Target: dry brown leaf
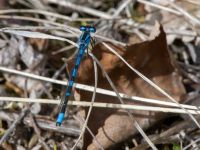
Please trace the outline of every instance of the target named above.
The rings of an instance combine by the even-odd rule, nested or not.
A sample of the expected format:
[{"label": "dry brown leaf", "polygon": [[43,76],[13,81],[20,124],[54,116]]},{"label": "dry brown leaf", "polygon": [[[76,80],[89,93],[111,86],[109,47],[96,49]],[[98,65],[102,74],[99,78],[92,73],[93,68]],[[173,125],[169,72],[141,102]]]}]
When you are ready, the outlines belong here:
[{"label": "dry brown leaf", "polygon": [[[128,61],[129,64],[138,70],[180,102],[180,98],[185,92],[184,86],[182,85],[181,78],[177,72],[177,69],[174,67],[173,60],[170,56],[167,45],[166,39],[166,35],[161,26],[157,23],[150,38],[152,40],[137,44],[130,44],[127,49],[107,43]],[[134,73],[116,56],[110,52],[101,44],[97,44],[94,48],[93,53],[101,63],[119,91],[131,95],[135,95],[143,97],[160,99],[164,100],[167,99]],[[108,148],[134,135],[137,131],[133,125],[133,123],[124,110],[119,110],[100,108],[93,108],[88,124],[89,127],[104,148]],[[91,59],[89,58],[82,61],[78,74],[78,78],[79,82],[90,85],[94,85],[94,73]],[[143,129],[147,128],[164,116],[164,114],[145,111],[132,111],[132,112]],[[96,145],[93,139],[86,130],[84,138],[84,145],[83,149],[90,149],[88,150],[98,149],[98,145]],[[119,103],[119,99],[101,94],[97,94],[95,101],[99,102],[114,103]],[[98,87],[106,89],[112,90],[99,68],[98,75]],[[87,100],[91,100],[91,93],[83,91],[81,91],[81,99]],[[136,102],[125,100],[126,103],[134,105]]]},{"label": "dry brown leaf", "polygon": [[6,84],[5,84],[7,88],[12,89],[14,91],[16,91],[14,92],[21,96],[24,96],[24,91],[20,88],[14,84],[10,82],[6,82]]},{"label": "dry brown leaf", "polygon": [[28,40],[32,46],[36,48],[36,49],[40,51],[44,51],[44,49],[46,49],[48,45],[48,40],[44,39],[41,39],[32,38],[28,39]]}]

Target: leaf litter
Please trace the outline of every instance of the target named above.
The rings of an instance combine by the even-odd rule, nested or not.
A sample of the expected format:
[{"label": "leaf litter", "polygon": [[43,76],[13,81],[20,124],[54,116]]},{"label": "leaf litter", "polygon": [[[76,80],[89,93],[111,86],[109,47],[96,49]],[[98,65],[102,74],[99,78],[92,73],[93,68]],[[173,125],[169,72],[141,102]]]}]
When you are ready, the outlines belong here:
[{"label": "leaf litter", "polygon": [[[105,36],[98,41],[92,52],[99,60],[119,91],[130,96],[138,96],[157,99],[167,101],[165,97],[159,93],[135,74],[115,55],[110,52],[100,41],[109,40],[114,41],[118,40],[127,43],[126,48],[109,42],[105,42],[120,54],[130,65],[138,70],[167,92],[180,103],[187,102],[198,106],[199,76],[199,55],[198,50],[199,46],[198,25],[191,24],[195,17],[199,18],[199,11],[193,3],[188,1],[172,1],[173,5],[167,2],[157,1],[151,1],[157,4],[156,8],[143,0],[139,0],[138,4],[131,2],[129,6],[123,10],[117,9],[129,2],[121,2],[114,5],[110,3],[102,10],[110,9],[107,14],[97,10],[98,14],[90,14],[91,9],[86,9],[89,7],[97,8],[103,6],[101,1],[84,5],[82,10],[72,13],[70,9],[64,12],[76,20],[79,15],[83,15],[81,19],[85,19],[85,14],[110,19],[112,12],[118,12],[114,15],[125,17],[126,21],[117,20],[111,20],[107,21],[102,19],[98,25],[99,30],[99,36]],[[74,45],[73,36],[68,39],[47,34],[42,34],[37,31],[33,32],[6,30],[11,34],[1,35],[0,46],[0,62],[2,66],[36,74],[40,74],[61,79],[65,79],[66,71],[58,67],[62,65],[62,57],[68,57],[68,53],[63,52],[54,56],[49,55],[53,50],[63,48],[63,44],[54,43],[46,39],[55,39],[68,42]],[[82,149],[99,149],[97,141],[106,149],[124,149],[128,146],[131,149],[147,149],[148,145],[143,140],[134,127],[128,116],[123,109],[93,108],[88,123],[88,127],[93,133],[95,137],[91,137],[87,129],[84,135]],[[73,118],[77,111],[83,117],[88,112],[86,108],[69,107],[69,116],[66,120],[63,129],[53,129],[54,127],[47,129],[48,125],[52,124],[57,113],[57,108],[36,103],[32,108],[32,112],[37,117],[38,128],[45,129],[42,133],[46,143],[39,136],[37,130],[34,126],[35,134],[33,134],[26,129],[28,127],[33,129],[30,124],[26,123],[16,127],[20,131],[15,133],[2,147],[12,149],[14,143],[19,143],[15,146],[19,149],[26,149],[26,142],[30,142],[28,148],[39,149],[43,148],[48,149],[47,145],[51,147],[65,149],[68,147],[72,147],[76,140],[77,133],[68,132],[72,129],[77,129],[77,122]],[[187,120],[188,116],[175,116],[175,119],[168,114],[145,111],[139,111],[133,110],[132,112],[143,129],[151,129],[145,131],[157,146],[170,147],[170,145],[181,141],[173,137],[178,134],[186,147],[192,145],[185,135],[195,134],[193,141],[199,134],[195,132],[191,133],[191,129],[196,129]],[[2,73],[2,77],[6,82],[7,89],[12,90],[11,94],[25,97],[26,93],[35,97],[47,97],[50,99],[59,95],[63,90],[56,86],[14,75]],[[91,59],[87,55],[80,68],[77,82],[92,86],[94,83],[94,73]],[[34,8],[40,8],[53,7],[47,3],[37,2],[39,3],[31,2],[19,1],[11,3],[3,3],[5,7],[9,6],[22,5]],[[98,87],[106,89],[112,90],[104,75],[98,67]],[[119,103],[117,99],[113,97],[101,94],[97,94],[95,102]],[[76,97],[81,100],[90,100],[92,94],[88,92],[76,90]],[[20,21],[16,21],[14,16],[11,20],[1,21],[5,26],[12,23],[18,23],[23,26],[25,22]],[[147,103],[124,100],[126,104],[135,105],[145,105],[158,106],[155,104],[145,104]],[[27,133],[29,137],[27,141],[20,137],[16,140],[17,135],[21,132]],[[76,10],[76,3],[66,2],[64,6]],[[159,20],[163,26],[158,25],[153,28],[155,20]],[[168,12],[158,6],[166,6],[171,10]],[[135,17],[131,15],[132,8],[138,13]],[[14,106],[12,110],[19,111],[23,106],[18,105],[18,110]],[[44,16],[49,21],[61,21]],[[135,28],[136,23],[133,20],[140,22],[140,26]],[[2,118],[4,124],[12,122]],[[51,0],[47,0],[50,3],[61,5],[61,3],[55,3]],[[59,31],[60,35],[64,35],[67,33]],[[41,35],[43,39],[31,39],[40,37]],[[177,15],[183,10],[183,15]],[[26,39],[20,36],[30,37]],[[74,63],[68,63],[69,67]],[[38,121],[38,117],[43,119]],[[171,118],[168,123],[167,118]],[[57,9],[64,10],[61,7]],[[47,33],[55,33],[50,31]],[[160,137],[158,133],[162,133]],[[31,143],[32,140],[36,142]]]}]

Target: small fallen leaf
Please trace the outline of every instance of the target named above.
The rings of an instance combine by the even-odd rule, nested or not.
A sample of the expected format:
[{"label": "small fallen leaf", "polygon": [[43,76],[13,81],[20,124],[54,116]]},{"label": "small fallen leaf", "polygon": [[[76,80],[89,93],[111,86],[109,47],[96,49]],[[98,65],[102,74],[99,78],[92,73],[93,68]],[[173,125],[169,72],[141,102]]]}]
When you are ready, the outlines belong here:
[{"label": "small fallen leaf", "polygon": [[24,96],[24,91],[20,88],[11,82],[6,82],[5,84],[8,89],[11,89],[16,93],[21,96]]},{"label": "small fallen leaf", "polygon": [[28,145],[29,150],[30,149],[34,147],[37,143],[39,139],[38,136],[39,135],[34,134],[30,139]]},{"label": "small fallen leaf", "polygon": [[23,37],[18,37],[19,39],[19,50],[21,58],[21,59],[28,68],[34,68],[43,61],[44,57],[42,54],[38,53],[36,52],[38,51],[34,51],[33,47],[28,43],[27,43]]},{"label": "small fallen leaf", "polygon": [[0,50],[0,64],[1,66],[5,66],[11,68],[15,68],[16,63],[19,57],[19,53],[17,49],[16,51],[16,47],[18,47],[19,43],[19,41],[13,36],[12,36],[9,43],[8,44],[3,46]]},{"label": "small fallen leaf", "polygon": [[[35,80],[31,79],[27,79],[21,76],[9,75],[10,76],[5,76],[6,80],[11,83],[13,84],[22,90],[26,90],[29,92],[31,92],[33,90],[38,91],[42,89],[43,87],[40,81]],[[31,72],[28,70],[22,70],[25,72]],[[32,72],[34,75],[34,73],[37,74],[39,73],[35,71],[36,72]],[[26,89],[25,89],[25,85],[26,85]],[[15,90],[14,88],[13,90]]]}]

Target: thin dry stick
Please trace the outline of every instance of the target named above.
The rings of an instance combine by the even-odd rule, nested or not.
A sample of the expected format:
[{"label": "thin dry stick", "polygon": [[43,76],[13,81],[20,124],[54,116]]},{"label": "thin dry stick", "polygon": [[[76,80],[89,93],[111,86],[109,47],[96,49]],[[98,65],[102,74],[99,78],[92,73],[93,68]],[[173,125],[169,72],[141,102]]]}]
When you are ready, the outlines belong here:
[{"label": "thin dry stick", "polygon": [[79,12],[83,12],[93,16],[96,16],[101,18],[110,19],[112,18],[112,16],[108,14],[94,9],[79,5],[74,4],[68,1],[64,1],[52,0],[45,0],[46,2],[51,3],[58,5],[60,5],[64,7],[70,8]]},{"label": "thin dry stick", "polygon": [[137,70],[134,68],[129,64],[128,63],[124,58],[123,60],[123,57],[119,55],[116,51],[111,48],[110,46],[103,42],[103,45],[110,51],[120,58],[128,67],[140,77],[149,84],[153,87],[158,91],[168,98],[173,102],[175,103],[186,112],[187,112],[190,117],[198,127],[199,129],[200,127],[200,126],[198,122],[190,112],[188,111],[180,104],[171,96],[161,88],[152,81],[145,76]]},{"label": "thin dry stick", "polygon": [[[191,123],[187,121],[183,121],[171,127],[165,131],[163,131],[160,133],[156,135],[156,134],[151,137],[152,141],[159,144],[160,140],[164,141],[162,140],[166,141],[166,139],[173,135],[178,134],[176,133],[182,132],[180,131],[188,128],[189,128],[190,124]],[[145,142],[142,143],[131,149],[132,150],[137,150],[146,149],[148,148],[148,144]]]},{"label": "thin dry stick", "polygon": [[177,15],[182,15],[180,12],[165,6],[162,6],[158,4],[148,1],[144,0],[136,0],[139,2],[150,6],[158,8],[162,10],[170,12]]},{"label": "thin dry stick", "polygon": [[[3,67],[0,66],[0,70],[4,72],[15,74],[26,77],[43,81],[54,83],[54,84],[65,85],[65,86],[69,84],[68,83],[67,81],[63,81],[50,78],[37,75],[26,72],[18,71],[16,70]],[[154,104],[167,106],[178,107],[180,106],[176,104],[176,103],[164,101],[152,99],[145,98],[141,97],[133,96],[129,96],[123,93],[119,93],[121,97],[126,99],[133,100],[141,102],[149,103]],[[87,91],[92,92],[94,91],[94,87],[82,84],[75,83],[74,86],[75,88]],[[96,91],[98,93],[110,96],[116,96],[114,97],[118,96],[112,91],[99,88],[97,88]],[[198,110],[200,107],[190,105],[180,104],[183,107],[187,109]]]},{"label": "thin dry stick", "polygon": [[15,13],[29,13],[34,14],[32,13],[39,14],[40,14],[48,16],[53,16],[53,17],[69,21],[70,21],[74,20],[70,17],[59,14],[58,14],[55,12],[51,12],[43,10],[37,9],[7,9],[5,10],[0,10],[0,14],[4,14]]},{"label": "thin dry stick", "polygon": [[18,1],[18,3],[23,5],[27,7],[27,8],[31,8],[32,6],[32,5],[24,0],[16,0],[17,3]]},{"label": "thin dry stick", "polygon": [[[140,126],[138,122],[135,119],[134,115],[129,112],[129,110],[125,110],[130,118],[133,122],[134,125],[138,131],[149,145],[153,150],[157,150],[157,149],[150,139],[148,137]],[[110,85],[115,92],[121,104],[124,104],[124,102],[120,96],[115,86],[106,72],[101,64],[98,60],[94,55],[90,53],[91,54],[89,54],[98,65],[101,69],[103,73],[108,81]]]},{"label": "thin dry stick", "polygon": [[72,49],[76,47],[72,45],[69,46],[66,46],[58,50],[52,52],[51,54],[54,55],[67,51]]},{"label": "thin dry stick", "polygon": [[65,38],[60,37],[47,34],[39,32],[26,31],[20,30],[10,30],[0,29],[0,31],[4,32],[5,33],[9,33],[21,36],[32,38],[48,39],[58,40],[67,42],[73,45],[73,46],[77,46],[78,45],[74,42]]},{"label": "thin dry stick", "polygon": [[121,12],[122,10],[123,12],[123,9],[127,7],[129,4],[130,2],[131,4],[132,0],[127,0],[122,3],[124,4],[121,4],[117,10],[115,12],[112,17],[114,18],[118,17]]},{"label": "thin dry stick", "polygon": [[24,20],[36,22],[41,23],[53,25],[58,27],[62,27],[63,29],[64,30],[68,30],[70,31],[81,32],[75,28],[69,26],[64,24],[58,23],[52,21],[41,19],[30,17],[23,16],[19,16],[13,15],[15,16],[5,15],[0,15],[0,18],[5,19],[11,19],[20,20]]},{"label": "thin dry stick", "polygon": [[190,30],[184,30],[180,29],[182,30],[178,29],[166,29],[166,33],[169,34],[173,34],[185,36],[198,37],[200,36],[194,31]]},{"label": "thin dry stick", "polygon": [[[79,136],[79,137],[76,142],[72,148],[72,150],[74,150],[78,144],[82,137],[84,133],[89,119],[93,106],[96,95],[96,91],[98,79],[97,68],[96,62],[94,61],[93,60],[94,70],[95,82],[93,95],[92,96],[91,104],[89,108],[88,113],[82,128],[81,133]],[[104,150],[103,149],[103,146],[102,148],[100,144],[100,149]]]},{"label": "thin dry stick", "polygon": [[28,110],[27,108],[24,108],[18,117],[12,124],[9,128],[4,134],[0,140],[0,145],[2,145],[4,141],[6,141],[9,136],[11,133],[12,131],[13,133],[13,131],[16,127],[17,124],[23,119],[26,114],[27,114]]},{"label": "thin dry stick", "polygon": [[[102,19],[96,18],[71,18],[71,17],[56,13],[57,12],[51,12],[39,9],[7,9],[5,10],[0,10],[0,14],[6,14],[15,13],[13,14],[18,13],[26,13],[41,14],[47,16],[52,16],[56,18],[61,19],[72,22],[73,21],[77,22],[88,21],[95,21],[102,20]],[[104,19],[104,20],[108,20],[106,19]]]},{"label": "thin dry stick", "polygon": [[196,24],[200,25],[200,20],[193,16],[183,9],[174,3],[170,2],[169,3],[170,5],[176,9],[183,15],[187,18],[191,20]]},{"label": "thin dry stick", "polygon": [[151,2],[149,2],[145,0],[137,0],[138,2],[146,4],[160,9],[163,10],[173,13],[177,15],[184,16],[187,18],[188,18],[194,22],[194,23],[199,24],[200,24],[200,21],[198,19],[191,15],[187,12],[178,6],[171,2],[168,2],[171,6],[178,10],[178,11],[172,9],[164,6],[162,6],[158,4]]},{"label": "thin dry stick", "polygon": [[[53,79],[57,79],[63,70],[65,70],[66,66],[65,62],[60,68],[56,70],[51,78]],[[51,85],[51,83],[47,83],[43,86],[48,87],[52,86]],[[41,96],[41,95],[40,94],[40,96]],[[51,97],[50,96],[50,98],[51,98]]]},{"label": "thin dry stick", "polygon": [[[41,132],[37,125],[36,126],[36,122],[34,118],[32,113],[30,111],[28,112],[32,127],[34,128],[34,130],[36,133],[39,139],[39,140],[46,150],[50,150],[50,149],[47,144],[46,144],[41,136]],[[24,95],[27,99],[28,98],[28,94],[27,87],[28,79],[25,80],[24,89],[25,89],[24,91]],[[30,105],[28,102],[27,105],[24,106],[29,110],[30,110]]]},{"label": "thin dry stick", "polygon": [[124,47],[126,47],[126,43],[125,43],[111,39],[112,38],[108,38],[97,34],[92,35],[95,37],[103,40],[106,41],[116,44],[120,45]]},{"label": "thin dry stick", "polygon": [[[103,146],[102,145],[95,136],[87,125],[86,124],[86,128],[92,137],[93,137],[95,143],[96,142],[98,145],[98,146],[104,150]],[[73,118],[81,123],[84,123],[85,121],[82,117],[78,115],[78,116],[73,115]],[[79,133],[79,135],[80,135],[80,134]]]},{"label": "thin dry stick", "polygon": [[46,150],[50,150],[50,148],[48,146],[45,142],[42,136],[41,137],[41,132],[37,124],[36,123],[35,118],[34,120],[33,114],[30,113],[29,115],[30,117],[31,124],[35,131],[39,139],[39,140]]},{"label": "thin dry stick", "polygon": [[181,150],[186,150],[191,147],[194,143],[196,143],[200,141],[200,138],[197,139],[186,146]]},{"label": "thin dry stick", "polygon": [[[59,127],[59,128],[55,126],[55,121],[51,121],[46,119],[48,118],[50,119],[51,117],[44,118],[38,117],[36,115],[35,121],[36,119],[37,124],[40,129],[45,130],[52,132],[61,133],[70,136],[78,137],[80,134],[80,129],[75,125],[73,120],[69,121],[67,125],[64,124],[63,126]],[[0,116],[1,120],[9,121],[10,122],[14,121],[18,118],[19,114],[15,113],[13,113],[6,111],[0,110]],[[30,119],[30,117],[25,117],[23,121],[25,125],[32,126]]]},{"label": "thin dry stick", "polygon": [[186,1],[193,4],[198,5],[200,5],[200,1],[192,0],[184,0]]},{"label": "thin dry stick", "polygon": [[[49,30],[55,30],[55,32],[52,31],[52,34],[54,34],[50,36],[55,36],[59,38],[62,37],[62,38],[68,36],[66,35],[70,35],[70,37],[79,37],[80,32],[76,31],[76,29],[71,30],[69,29],[65,29],[65,27],[57,27],[49,25],[48,27],[44,26],[31,26],[15,27],[5,27],[0,29],[1,32],[5,31],[9,30],[7,31],[17,30],[21,31],[21,30],[25,32],[25,30],[46,30],[44,31]],[[56,34],[59,34],[62,33],[61,36],[58,37]],[[56,30],[61,30],[60,32]],[[68,33],[64,33],[66,32],[70,32]],[[70,44],[74,45],[73,43]],[[23,35],[23,36],[27,37],[24,35]],[[29,32],[31,31],[26,31]],[[69,39],[64,39],[67,40]],[[63,31],[65,32],[63,33],[64,32],[61,31]],[[34,38],[36,38],[35,36]],[[63,41],[62,39],[61,41]],[[64,35],[63,37],[63,35],[64,34]]]},{"label": "thin dry stick", "polygon": [[[48,24],[52,25],[57,26],[63,29],[63,30],[67,30],[69,32],[73,33],[72,31],[79,33],[81,32],[77,29],[73,27],[69,26],[59,23],[51,22],[53,21],[44,20],[36,18],[29,17],[19,16],[14,16],[4,15],[0,15],[0,18],[7,19],[25,20],[36,22],[47,24]],[[94,34],[94,38],[95,37],[99,38],[105,41],[108,41],[113,43],[118,44],[122,46],[126,46],[126,44],[122,42],[120,42],[116,40],[111,39],[100,35]],[[8,29],[7,27],[6,29]]]},{"label": "thin dry stick", "polygon": [[[174,113],[187,114],[184,110],[177,108],[157,107],[155,106],[134,105],[122,104],[104,103],[95,102],[93,105],[93,107],[105,108],[120,109],[138,110],[151,111],[157,112],[170,113]],[[8,97],[0,97],[0,101],[11,101],[20,102],[33,103],[37,103],[54,104],[60,104],[60,101],[56,100],[48,99],[40,99],[26,98]],[[70,105],[77,106],[87,107],[91,106],[91,103],[87,101],[74,101],[70,100],[68,104]],[[200,112],[200,111],[192,110],[188,109],[188,110],[191,114],[198,115]]]},{"label": "thin dry stick", "polygon": [[[167,28],[169,29],[165,29],[166,34],[175,34],[184,36],[188,36],[195,37],[193,36],[197,37],[195,36],[199,37],[199,36],[196,32],[189,29],[179,29]],[[132,22],[134,23],[131,25],[129,25],[129,28],[132,27],[139,29],[141,29],[145,30],[150,31],[152,30],[152,26],[145,24],[141,24]],[[128,32],[136,30],[134,29],[132,29]],[[127,22],[130,20],[126,19],[125,18],[126,22]]]},{"label": "thin dry stick", "polygon": [[[13,26],[15,27],[8,27],[0,28],[2,32],[2,30],[61,30],[65,29],[62,27],[48,26],[23,26],[17,27]],[[76,34],[77,36],[78,38],[78,34]],[[75,34],[75,32],[72,33]]]}]

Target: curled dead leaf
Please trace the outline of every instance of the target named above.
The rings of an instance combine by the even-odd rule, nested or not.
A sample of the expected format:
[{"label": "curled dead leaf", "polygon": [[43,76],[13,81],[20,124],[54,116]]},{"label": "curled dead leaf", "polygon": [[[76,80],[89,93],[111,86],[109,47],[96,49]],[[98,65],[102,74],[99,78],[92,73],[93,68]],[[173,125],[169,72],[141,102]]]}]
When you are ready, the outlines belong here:
[{"label": "curled dead leaf", "polygon": [[[166,35],[161,26],[157,23],[150,37],[151,40],[136,44],[129,44],[126,49],[122,47],[107,43],[123,57],[130,65],[138,70],[143,74],[150,79],[177,100],[180,101],[181,96],[185,93],[185,90],[180,77],[174,64],[173,58],[171,57],[167,46]],[[94,47],[93,53],[99,60],[117,88],[118,92],[122,92],[130,95],[134,95],[143,97],[159,99],[164,101],[167,99],[133,72],[115,55],[111,52],[109,52],[107,48],[100,43]],[[105,149],[115,145],[115,144],[123,141],[137,133],[137,131],[132,122],[125,111],[120,109],[118,110],[99,108],[93,108],[88,124],[88,126]],[[87,58],[82,61],[78,74],[78,82],[89,85],[94,85],[94,76],[92,62],[91,58]],[[145,129],[149,127],[158,120],[163,117],[164,114],[145,111],[131,111],[142,128]],[[94,140],[86,130],[84,137],[84,144],[83,149],[90,149],[88,150],[98,149],[98,145],[94,141]],[[98,71],[98,87],[111,90],[113,90],[99,68]],[[97,94],[95,101],[99,102],[114,103],[119,103],[119,99],[101,94]],[[92,94],[81,90],[81,99],[90,100]],[[125,103],[134,105],[139,103],[125,100]],[[86,113],[87,109],[85,109]]]}]

